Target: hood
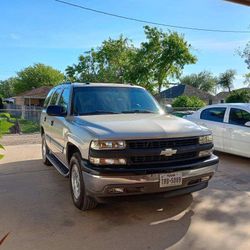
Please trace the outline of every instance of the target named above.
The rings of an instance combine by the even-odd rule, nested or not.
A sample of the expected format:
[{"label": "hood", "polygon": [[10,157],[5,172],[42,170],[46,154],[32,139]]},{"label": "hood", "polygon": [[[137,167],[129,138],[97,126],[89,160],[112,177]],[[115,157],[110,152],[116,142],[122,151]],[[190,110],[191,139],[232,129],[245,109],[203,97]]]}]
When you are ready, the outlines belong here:
[{"label": "hood", "polygon": [[210,131],[187,120],[170,115],[164,114],[113,114],[111,115],[80,116],[75,117],[73,122],[87,130],[97,139],[139,139],[162,138],[187,137],[198,136],[208,134]]}]

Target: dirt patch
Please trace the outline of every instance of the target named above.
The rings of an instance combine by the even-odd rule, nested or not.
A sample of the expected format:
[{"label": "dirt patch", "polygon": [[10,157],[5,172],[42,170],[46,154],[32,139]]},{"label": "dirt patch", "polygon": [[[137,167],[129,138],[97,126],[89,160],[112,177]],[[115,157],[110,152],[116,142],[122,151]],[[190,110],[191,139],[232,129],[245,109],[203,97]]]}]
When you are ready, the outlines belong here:
[{"label": "dirt patch", "polygon": [[41,142],[41,137],[40,133],[33,133],[31,134],[19,134],[5,135],[1,140],[0,138],[0,143],[5,146],[14,145],[31,144],[40,144]]}]

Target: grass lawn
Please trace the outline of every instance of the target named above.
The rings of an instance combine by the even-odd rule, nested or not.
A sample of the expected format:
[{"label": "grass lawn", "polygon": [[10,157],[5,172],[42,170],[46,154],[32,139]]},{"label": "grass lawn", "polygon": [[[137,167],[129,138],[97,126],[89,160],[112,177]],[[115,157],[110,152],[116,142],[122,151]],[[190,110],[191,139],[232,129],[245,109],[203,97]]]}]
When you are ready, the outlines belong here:
[{"label": "grass lawn", "polygon": [[40,129],[39,124],[39,123],[27,120],[22,119],[18,119],[18,120],[20,127],[22,133],[30,133],[39,132]]}]

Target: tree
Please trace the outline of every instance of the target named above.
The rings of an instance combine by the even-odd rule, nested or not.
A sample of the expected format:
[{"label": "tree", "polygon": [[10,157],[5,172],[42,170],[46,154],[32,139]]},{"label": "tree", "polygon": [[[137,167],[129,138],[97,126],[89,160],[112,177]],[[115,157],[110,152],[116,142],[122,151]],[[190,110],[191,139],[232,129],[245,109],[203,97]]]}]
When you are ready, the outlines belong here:
[{"label": "tree", "polygon": [[84,53],[84,55],[80,55],[78,60],[78,64],[75,64],[66,68],[66,74],[69,79],[85,82],[113,82],[122,83],[126,81],[127,72],[130,66],[130,61],[132,57],[136,50],[128,39],[121,36],[117,40],[109,38],[108,40],[103,41],[102,45],[95,50],[93,48],[89,51]]},{"label": "tree", "polygon": [[229,103],[249,103],[250,101],[250,91],[248,90],[236,90],[232,91],[230,95],[226,98],[226,102]]},{"label": "tree", "polygon": [[239,51],[240,56],[245,60],[243,61],[247,64],[247,68],[250,69],[250,40],[246,45],[245,49],[243,51]]},{"label": "tree", "polygon": [[235,70],[230,69],[225,72],[220,74],[218,81],[218,86],[219,86],[224,89],[228,89],[228,90],[231,94],[231,90],[233,87],[233,82],[235,78],[236,72]]},{"label": "tree", "polygon": [[182,107],[193,108],[199,108],[205,106],[205,104],[202,100],[195,96],[190,96],[192,97],[186,96],[180,96],[176,98],[175,98],[172,104],[173,107],[184,108]]},{"label": "tree", "polygon": [[206,71],[202,71],[201,73],[195,74],[186,75],[186,76],[180,78],[180,82],[183,84],[189,85],[201,90],[212,93],[214,93],[216,88],[217,78],[213,76],[214,75],[210,72]]},{"label": "tree", "polygon": [[49,66],[39,63],[40,64],[35,64],[32,66],[30,66],[17,73],[17,76],[14,82],[14,90],[16,94],[29,90],[33,88],[37,88],[41,86],[53,86],[63,81],[64,79],[64,75],[59,71]]},{"label": "tree", "polygon": [[11,77],[6,80],[0,81],[0,97],[6,98],[11,97],[14,95],[14,83],[16,80],[16,78],[15,77]]},{"label": "tree", "polygon": [[167,86],[169,82],[169,78],[174,77],[179,77],[183,69],[186,64],[192,64],[196,62],[196,57],[190,53],[191,45],[186,42],[183,36],[175,32],[169,32],[171,31],[165,33],[158,29],[147,26],[145,26],[144,29],[146,36],[147,41],[142,43],[138,51],[133,64],[134,71],[133,75],[137,77],[137,81],[141,82],[144,81],[148,82],[156,86],[160,93],[163,86]]},{"label": "tree", "polygon": [[244,78],[245,77],[244,83],[248,86],[250,87],[250,73],[246,73],[248,74],[245,74]]},{"label": "tree", "polygon": [[143,86],[153,92],[156,87],[160,93],[162,87],[167,85],[170,77],[176,77],[180,75],[182,70],[186,64],[196,63],[196,57],[191,54],[190,51],[191,46],[185,41],[183,37],[176,32],[170,32],[165,33],[158,29],[145,26],[144,30],[148,41],[141,43],[140,48],[135,48],[130,40],[121,36],[116,40],[110,38],[104,41],[101,46],[96,49],[92,49],[79,57],[78,63],[67,67],[66,70],[67,78],[80,81],[103,82],[116,82],[120,83],[129,82]]}]

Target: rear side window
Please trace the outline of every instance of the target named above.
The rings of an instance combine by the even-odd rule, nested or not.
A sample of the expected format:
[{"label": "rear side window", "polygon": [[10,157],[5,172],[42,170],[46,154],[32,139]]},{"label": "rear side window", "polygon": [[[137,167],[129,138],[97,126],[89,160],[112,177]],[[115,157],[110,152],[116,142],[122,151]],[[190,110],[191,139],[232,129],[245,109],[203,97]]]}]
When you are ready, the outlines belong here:
[{"label": "rear side window", "polygon": [[69,88],[65,88],[63,91],[61,96],[60,97],[58,104],[59,105],[63,107],[64,112],[67,112],[67,110],[69,102],[70,94],[70,90]]},{"label": "rear side window", "polygon": [[56,89],[51,98],[49,105],[56,105],[57,101],[58,98],[60,94],[62,89],[60,88],[58,89]]},{"label": "rear side window", "polygon": [[244,110],[235,108],[231,108],[229,118],[229,124],[237,125],[242,126],[244,126],[246,122],[249,122],[250,120],[250,113]]},{"label": "rear side window", "polygon": [[218,122],[223,122],[225,113],[226,112],[226,108],[218,107],[216,108],[210,108],[206,109],[201,112],[200,119],[211,121]]},{"label": "rear side window", "polygon": [[52,95],[54,93],[54,89],[51,89],[48,94],[44,102],[44,103],[43,107],[46,108],[47,108],[48,105]]}]

